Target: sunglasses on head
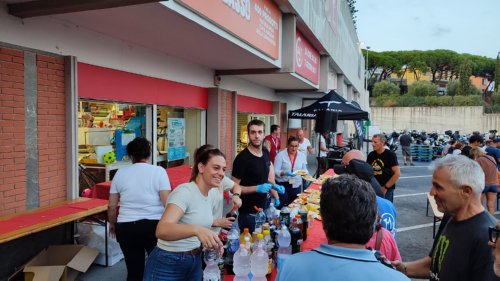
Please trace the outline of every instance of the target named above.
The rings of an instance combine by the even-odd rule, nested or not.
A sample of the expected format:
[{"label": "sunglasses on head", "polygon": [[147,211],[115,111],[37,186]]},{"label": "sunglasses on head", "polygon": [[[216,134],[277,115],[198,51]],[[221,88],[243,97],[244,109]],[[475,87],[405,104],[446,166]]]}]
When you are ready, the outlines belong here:
[{"label": "sunglasses on head", "polygon": [[500,229],[495,227],[490,227],[488,228],[489,236],[489,241],[493,243],[496,243],[497,240],[500,235]]}]

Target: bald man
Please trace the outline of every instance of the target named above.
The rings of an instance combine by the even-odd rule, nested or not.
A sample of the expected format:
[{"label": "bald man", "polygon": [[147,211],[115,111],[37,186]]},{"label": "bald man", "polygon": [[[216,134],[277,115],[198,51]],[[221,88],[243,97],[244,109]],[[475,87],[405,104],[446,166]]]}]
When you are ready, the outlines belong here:
[{"label": "bald man", "polygon": [[359,178],[368,182],[369,182],[377,195],[377,199],[378,211],[381,218],[381,222],[382,226],[392,233],[395,238],[396,236],[396,210],[393,204],[388,200],[383,198],[384,194],[382,192],[380,185],[374,176],[372,167],[366,161],[366,156],[359,150],[351,150],[345,154],[341,161],[344,166],[347,173],[355,175]]},{"label": "bald man", "polygon": [[301,129],[299,129],[296,134],[296,135],[299,140],[299,146],[298,150],[303,153],[307,156],[307,153],[312,154],[313,154],[313,149],[310,142],[307,138],[304,137],[304,131]]},{"label": "bald man", "polygon": [[373,172],[373,168],[366,161],[366,156],[359,150],[352,149],[343,156],[341,163],[344,167],[346,172],[350,174],[353,174],[366,181],[370,183],[374,190],[377,195],[383,197],[384,195],[382,191],[381,186],[375,178]]}]

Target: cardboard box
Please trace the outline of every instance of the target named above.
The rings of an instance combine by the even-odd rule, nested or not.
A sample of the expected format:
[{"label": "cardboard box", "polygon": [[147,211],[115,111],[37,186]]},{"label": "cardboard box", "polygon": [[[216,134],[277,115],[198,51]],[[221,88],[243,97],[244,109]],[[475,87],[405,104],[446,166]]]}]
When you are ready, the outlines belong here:
[{"label": "cardboard box", "polygon": [[52,281],[56,280],[65,281],[73,281],[77,279],[78,274],[86,272],[99,253],[97,250],[81,245],[53,245],[42,251],[29,262],[25,266],[24,270],[25,281]]}]

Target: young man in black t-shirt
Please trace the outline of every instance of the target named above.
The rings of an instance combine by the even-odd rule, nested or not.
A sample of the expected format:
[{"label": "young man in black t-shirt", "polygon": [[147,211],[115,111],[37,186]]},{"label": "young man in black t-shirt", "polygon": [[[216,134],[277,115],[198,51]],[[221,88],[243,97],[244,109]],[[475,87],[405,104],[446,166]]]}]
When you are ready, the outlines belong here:
[{"label": "young man in black t-shirt", "polygon": [[432,179],[432,186],[429,194],[434,196],[438,210],[446,214],[442,221],[431,251],[429,255],[416,261],[402,263],[398,261],[393,262],[397,269],[405,273],[408,277],[426,279],[433,281],[479,281],[500,280],[494,275],[493,266],[493,259],[488,244],[488,228],[496,225],[496,219],[486,212],[481,203],[480,197],[484,184],[484,174],[478,163],[470,159],[459,155],[449,155],[436,161]]},{"label": "young man in black t-shirt", "polygon": [[275,184],[274,172],[274,168],[269,156],[269,151],[262,147],[264,136],[264,123],[259,120],[252,120],[247,124],[248,135],[250,142],[247,148],[246,148],[237,155],[233,163],[232,177],[233,181],[241,186],[242,190],[241,198],[242,200],[242,205],[239,210],[238,222],[240,230],[248,227],[251,234],[255,228],[255,220],[256,208],[265,208],[266,200],[269,191],[275,199],[275,205],[279,205],[279,198],[277,192],[284,193],[284,187],[280,185]]},{"label": "young man in black t-shirt", "polygon": [[373,168],[375,177],[381,186],[384,194],[384,198],[389,200],[389,201],[393,202],[393,195],[395,187],[396,182],[400,176],[400,170],[397,159],[396,154],[388,149],[384,147],[386,140],[384,135],[377,134],[372,137],[372,141],[373,151],[368,154],[367,161]]}]

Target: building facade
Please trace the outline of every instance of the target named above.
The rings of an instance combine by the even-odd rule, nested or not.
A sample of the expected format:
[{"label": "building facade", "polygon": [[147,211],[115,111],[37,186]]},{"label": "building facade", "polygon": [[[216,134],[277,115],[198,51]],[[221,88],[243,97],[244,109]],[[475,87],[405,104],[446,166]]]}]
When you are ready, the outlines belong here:
[{"label": "building facade", "polygon": [[[342,0],[322,0],[318,1],[226,0],[196,1],[192,0],[148,1],[116,1],[111,7],[94,0],[85,5],[75,5],[70,1],[62,1],[55,4],[44,1],[0,0],[0,114],[1,129],[0,192],[0,215],[6,215],[78,197],[80,193],[79,163],[91,168],[106,167],[104,179],[111,179],[115,170],[128,163],[123,149],[131,138],[141,135],[151,140],[154,148],[152,163],[169,167],[193,162],[191,156],[195,148],[208,142],[217,146],[228,156],[229,168],[234,157],[247,143],[244,126],[251,119],[263,119],[268,133],[271,124],[280,124],[285,137],[289,130],[305,126],[310,134],[311,123],[287,119],[287,112],[307,105],[330,90],[335,89],[348,100],[357,100],[364,110],[368,110],[368,96],[364,88],[364,63],[355,29],[346,2]],[[26,257],[20,257],[0,269],[0,278],[10,273],[13,266],[26,262]],[[118,162],[106,163],[102,156],[113,149]],[[339,128],[347,134],[347,125]],[[48,243],[49,239],[42,240],[41,247]],[[15,242],[4,247],[15,248]]]}]

